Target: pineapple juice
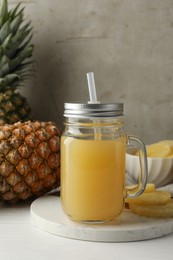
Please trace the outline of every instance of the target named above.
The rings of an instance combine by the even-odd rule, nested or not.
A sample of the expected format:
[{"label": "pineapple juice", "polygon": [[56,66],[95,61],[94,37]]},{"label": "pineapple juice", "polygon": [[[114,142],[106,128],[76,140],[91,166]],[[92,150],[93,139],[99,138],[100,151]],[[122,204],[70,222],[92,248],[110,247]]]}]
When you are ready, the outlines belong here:
[{"label": "pineapple juice", "polygon": [[83,140],[71,137],[67,137],[63,136],[61,139],[61,200],[64,211],[71,219],[79,221],[105,221],[113,219],[120,214],[123,208],[124,198],[123,199],[125,172],[125,163],[126,141],[126,137],[123,136],[113,140]]}]

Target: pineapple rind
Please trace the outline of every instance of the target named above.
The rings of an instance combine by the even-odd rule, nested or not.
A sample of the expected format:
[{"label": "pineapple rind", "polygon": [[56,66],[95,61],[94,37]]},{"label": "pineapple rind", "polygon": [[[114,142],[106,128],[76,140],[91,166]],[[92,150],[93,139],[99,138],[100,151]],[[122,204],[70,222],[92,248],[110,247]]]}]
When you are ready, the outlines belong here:
[{"label": "pineapple rind", "polygon": [[31,109],[28,104],[26,98],[21,95],[20,93],[9,90],[8,90],[3,93],[0,92],[0,125],[8,124],[12,124],[18,121],[20,121],[24,122],[32,119],[32,116]]},{"label": "pineapple rind", "polygon": [[[59,186],[60,182],[60,138],[61,132],[53,122],[40,122],[38,121],[34,122],[28,121],[24,123],[20,122],[10,125],[0,126],[0,195],[1,199],[6,201],[15,202],[19,200],[23,200],[39,196]],[[49,141],[53,139],[53,143]],[[38,137],[40,137],[40,141]]]}]

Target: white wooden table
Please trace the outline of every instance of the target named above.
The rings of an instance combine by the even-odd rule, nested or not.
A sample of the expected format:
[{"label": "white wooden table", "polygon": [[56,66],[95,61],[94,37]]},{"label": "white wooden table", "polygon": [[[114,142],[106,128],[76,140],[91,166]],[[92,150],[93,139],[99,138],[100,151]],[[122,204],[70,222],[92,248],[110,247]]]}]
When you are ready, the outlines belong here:
[{"label": "white wooden table", "polygon": [[164,237],[150,240],[135,242],[113,243],[90,242],[63,238],[46,232],[34,226],[31,221],[30,214],[30,202],[20,203],[14,206],[8,205],[0,202],[0,260],[59,260],[57,259],[64,260],[91,260],[117,260],[125,259],[132,260],[173,260],[173,233]]}]

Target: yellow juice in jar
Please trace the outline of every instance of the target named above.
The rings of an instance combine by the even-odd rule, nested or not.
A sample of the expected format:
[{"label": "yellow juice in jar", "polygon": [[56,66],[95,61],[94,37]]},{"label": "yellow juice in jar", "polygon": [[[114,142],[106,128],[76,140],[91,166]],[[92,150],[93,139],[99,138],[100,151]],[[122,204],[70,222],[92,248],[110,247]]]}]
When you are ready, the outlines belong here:
[{"label": "yellow juice in jar", "polygon": [[123,196],[125,173],[125,160],[126,140],[125,136],[112,140],[83,140],[70,137],[62,137],[61,142],[61,199],[63,208],[66,214],[74,220],[81,221],[104,221],[111,220],[121,213],[123,206],[124,199]]}]

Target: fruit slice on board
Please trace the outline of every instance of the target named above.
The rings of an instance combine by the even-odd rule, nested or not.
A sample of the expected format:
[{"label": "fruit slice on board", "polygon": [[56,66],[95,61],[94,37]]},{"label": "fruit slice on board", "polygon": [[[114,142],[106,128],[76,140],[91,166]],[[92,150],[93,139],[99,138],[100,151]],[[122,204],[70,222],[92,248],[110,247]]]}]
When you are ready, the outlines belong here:
[{"label": "fruit slice on board", "polygon": [[129,205],[130,210],[134,213],[141,216],[156,218],[169,218],[173,217],[173,199],[171,199],[167,204],[163,205],[139,205],[131,203]]},{"label": "fruit slice on board", "polygon": [[172,152],[172,149],[170,144],[164,142],[160,142],[158,143],[157,143],[149,145],[146,146],[147,154],[148,157],[151,157],[162,158],[171,156]]},{"label": "fruit slice on board", "polygon": [[146,192],[142,193],[139,197],[133,198],[126,198],[125,201],[126,203],[142,205],[162,205],[167,204],[170,199],[170,193],[165,191],[156,191],[156,190],[152,192]]}]

